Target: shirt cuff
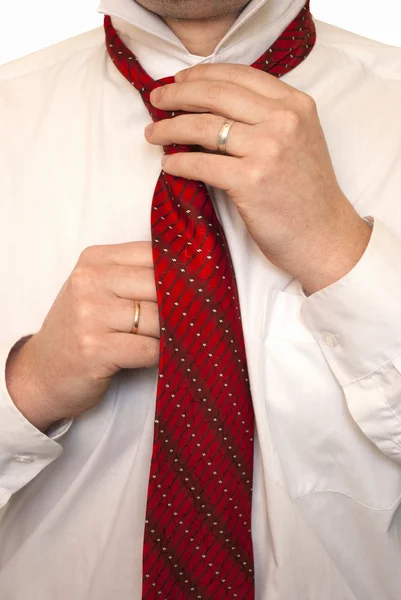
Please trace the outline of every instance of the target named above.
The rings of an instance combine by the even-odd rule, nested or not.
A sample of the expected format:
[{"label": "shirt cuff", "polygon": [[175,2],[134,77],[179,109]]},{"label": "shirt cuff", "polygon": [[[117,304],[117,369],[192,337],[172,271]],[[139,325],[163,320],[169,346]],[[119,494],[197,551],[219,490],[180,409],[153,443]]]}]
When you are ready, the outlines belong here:
[{"label": "shirt cuff", "polygon": [[342,279],[306,298],[301,308],[301,316],[319,345],[339,383],[344,386],[377,371],[385,364],[401,354],[401,240],[392,233],[379,219],[371,217],[373,228],[370,240],[363,256],[354,268]]},{"label": "shirt cuff", "polygon": [[55,440],[60,438],[70,427],[72,421],[64,421],[53,426],[49,432],[51,437],[40,431],[25,418],[17,408],[10,396],[6,385],[5,370],[6,362],[12,346],[8,345],[0,347],[0,481],[0,507],[5,505],[13,494],[23,487],[59,456],[62,452],[62,447]]}]

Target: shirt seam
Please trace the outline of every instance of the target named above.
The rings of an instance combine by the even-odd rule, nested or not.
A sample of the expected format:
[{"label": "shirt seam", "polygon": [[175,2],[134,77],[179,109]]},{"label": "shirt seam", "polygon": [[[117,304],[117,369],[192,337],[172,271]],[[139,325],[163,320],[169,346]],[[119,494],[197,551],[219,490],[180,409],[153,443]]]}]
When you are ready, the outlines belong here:
[{"label": "shirt seam", "polygon": [[[365,378],[373,376],[376,373],[382,369],[386,366],[394,362],[395,359],[401,356],[401,352],[400,352],[394,356],[390,359],[378,367],[378,368],[371,371],[353,380],[343,384],[343,388],[358,382]],[[396,368],[395,365],[394,368]]]},{"label": "shirt seam", "polygon": [[369,510],[377,512],[384,512],[392,510],[399,502],[401,498],[401,494],[399,494],[392,504],[388,507],[382,508],[375,508],[364,503],[356,499],[355,497],[348,493],[337,490],[327,489],[322,490],[316,490],[295,496],[294,495],[294,500],[301,499],[312,495],[317,494],[331,493],[346,496],[359,505]]},{"label": "shirt seam", "polygon": [[[375,387],[381,395],[384,406],[389,410],[391,414],[394,418],[399,424],[401,427],[401,420],[394,411],[393,409],[388,402],[386,396],[383,391],[379,386],[374,377],[372,377],[373,381]],[[391,438],[392,443],[399,447],[400,452],[401,450],[401,443],[396,440],[396,438]],[[395,366],[394,367],[397,371],[398,374],[399,372]]]}]

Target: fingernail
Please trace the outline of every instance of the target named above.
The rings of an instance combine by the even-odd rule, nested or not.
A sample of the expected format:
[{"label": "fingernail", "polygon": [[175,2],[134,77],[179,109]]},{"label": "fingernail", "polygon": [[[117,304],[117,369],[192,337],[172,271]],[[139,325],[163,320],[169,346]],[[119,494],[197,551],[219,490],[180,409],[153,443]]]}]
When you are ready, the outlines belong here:
[{"label": "fingernail", "polygon": [[154,127],[154,123],[149,123],[145,128],[145,132],[146,136],[150,136],[152,132]]},{"label": "fingernail", "polygon": [[150,99],[152,104],[153,104],[157,103],[160,99],[162,94],[162,88],[157,88],[151,92]]}]

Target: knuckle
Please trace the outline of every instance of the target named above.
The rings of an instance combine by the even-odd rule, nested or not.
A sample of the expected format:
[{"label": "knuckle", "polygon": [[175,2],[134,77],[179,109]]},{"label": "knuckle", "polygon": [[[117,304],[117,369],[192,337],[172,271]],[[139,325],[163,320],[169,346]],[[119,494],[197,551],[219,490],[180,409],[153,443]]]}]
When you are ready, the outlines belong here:
[{"label": "knuckle", "polygon": [[77,317],[78,322],[87,323],[92,315],[93,313],[92,305],[86,300],[81,300],[77,305],[75,309],[76,319]]},{"label": "knuckle", "polygon": [[271,138],[264,146],[264,150],[270,161],[272,160],[276,160],[281,156],[282,152],[282,145],[278,140],[274,139]]},{"label": "knuckle", "polygon": [[218,99],[224,94],[226,89],[225,85],[224,85],[220,83],[210,83],[208,87],[208,92],[207,96],[209,101],[213,102]]},{"label": "knuckle", "polygon": [[282,125],[287,132],[291,132],[298,129],[301,123],[301,117],[299,113],[291,109],[283,111],[281,117],[281,121]]},{"label": "knuckle", "polygon": [[235,82],[242,78],[244,75],[244,70],[242,66],[240,65],[231,65],[229,68],[229,75],[230,81]]},{"label": "knuckle", "polygon": [[86,265],[78,265],[70,275],[70,284],[73,290],[80,292],[83,289],[87,288],[88,286],[93,280],[95,276],[95,270],[93,267]]},{"label": "knuckle", "polygon": [[318,109],[317,108],[316,102],[314,98],[308,94],[304,93],[300,93],[299,96],[298,100],[300,104],[306,112],[311,113],[309,112],[314,112]]},{"label": "knuckle", "polygon": [[93,359],[96,353],[97,344],[96,341],[95,336],[91,333],[86,332],[81,335],[78,339],[78,347],[79,355],[85,360],[89,361]]},{"label": "knuckle", "polygon": [[266,178],[266,174],[264,169],[261,166],[257,165],[253,165],[248,169],[247,178],[248,180],[252,186],[260,187],[260,186],[264,184]]},{"label": "knuckle", "polygon": [[188,69],[186,73],[186,79],[191,80],[189,79],[194,79],[198,78],[202,79],[202,77],[206,74],[208,69],[208,65],[204,65],[200,64],[201,65],[196,65]]},{"label": "knuckle", "polygon": [[93,246],[86,247],[81,253],[79,259],[81,261],[90,261],[98,257],[100,250],[100,246],[98,245],[91,245]]}]

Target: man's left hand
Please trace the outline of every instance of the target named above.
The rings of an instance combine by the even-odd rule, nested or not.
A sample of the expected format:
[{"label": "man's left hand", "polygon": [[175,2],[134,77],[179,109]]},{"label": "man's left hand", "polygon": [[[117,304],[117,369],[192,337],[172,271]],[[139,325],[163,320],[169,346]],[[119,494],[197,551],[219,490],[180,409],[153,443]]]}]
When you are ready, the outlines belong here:
[{"label": "man's left hand", "polygon": [[371,235],[371,228],[358,214],[339,187],[314,101],[311,97],[271,75],[248,66],[225,64],[196,66],[178,73],[174,83],[154,90],[151,95],[151,103],[162,110],[192,112],[152,124],[146,130],[146,138],[150,143],[164,146],[174,144],[197,145],[216,153],[218,134],[225,120],[234,120],[227,142],[227,155],[204,152],[178,153],[167,156],[163,166],[165,173],[201,181],[226,192],[235,204],[251,236],[269,261],[292,274],[310,295],[340,279],[354,267],[364,253]]}]

